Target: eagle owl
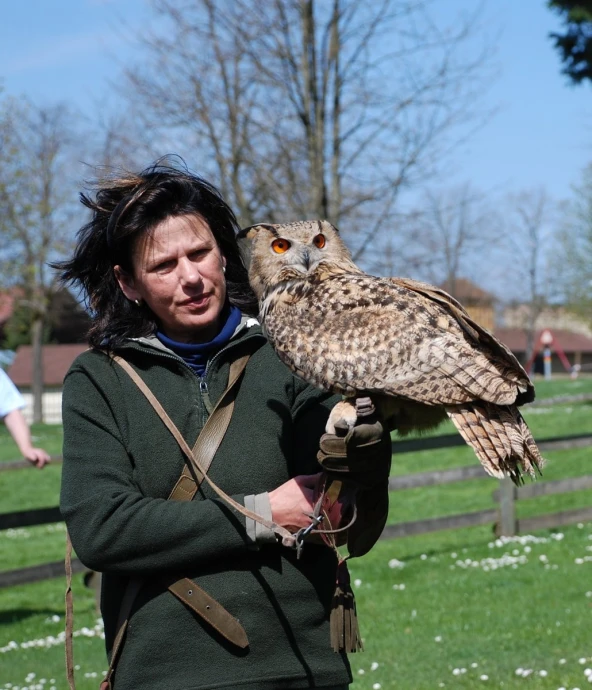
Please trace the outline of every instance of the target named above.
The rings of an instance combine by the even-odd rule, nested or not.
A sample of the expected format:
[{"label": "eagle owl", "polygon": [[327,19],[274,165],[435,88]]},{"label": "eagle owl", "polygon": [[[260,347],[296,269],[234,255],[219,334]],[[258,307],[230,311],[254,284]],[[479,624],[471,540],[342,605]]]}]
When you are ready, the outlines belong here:
[{"label": "eagle owl", "polygon": [[410,279],[374,277],[358,269],[336,229],[328,221],[304,221],[277,225],[261,224],[244,229],[240,236],[251,239],[250,282],[259,300],[261,322],[268,338],[281,359],[300,377],[318,387],[350,397],[370,396],[388,426],[401,434],[435,427],[448,416],[475,453],[488,473],[496,477],[510,476],[517,483],[523,470],[532,475],[542,464],[542,457],[517,406],[534,400],[534,387],[514,355],[490,333],[476,323],[456,300],[439,288]]}]

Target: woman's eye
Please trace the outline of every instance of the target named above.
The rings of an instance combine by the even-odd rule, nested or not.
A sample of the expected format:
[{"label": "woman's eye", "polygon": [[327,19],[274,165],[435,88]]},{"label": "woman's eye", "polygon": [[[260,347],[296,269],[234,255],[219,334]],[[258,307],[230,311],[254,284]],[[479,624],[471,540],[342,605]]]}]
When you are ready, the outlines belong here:
[{"label": "woman's eye", "polygon": [[313,243],[316,247],[321,249],[325,247],[326,243],[326,239],[324,235],[322,234],[317,234],[313,239]]},{"label": "woman's eye", "polygon": [[158,272],[162,272],[171,269],[173,265],[173,261],[165,261],[156,265],[152,270]]},{"label": "woman's eye", "polygon": [[287,239],[279,238],[274,240],[271,244],[273,251],[279,254],[286,252],[291,246],[291,244]]}]

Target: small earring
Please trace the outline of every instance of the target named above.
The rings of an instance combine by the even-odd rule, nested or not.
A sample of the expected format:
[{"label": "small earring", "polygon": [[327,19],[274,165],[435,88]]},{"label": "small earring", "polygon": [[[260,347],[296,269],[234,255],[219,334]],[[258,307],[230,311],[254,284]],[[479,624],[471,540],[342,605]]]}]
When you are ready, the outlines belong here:
[{"label": "small earring", "polygon": [[142,305],[142,301],[139,299],[135,299],[134,302],[138,307],[141,307]]},{"label": "small earring", "polygon": [[223,266],[222,269],[223,274],[227,273],[226,272],[226,266]]}]

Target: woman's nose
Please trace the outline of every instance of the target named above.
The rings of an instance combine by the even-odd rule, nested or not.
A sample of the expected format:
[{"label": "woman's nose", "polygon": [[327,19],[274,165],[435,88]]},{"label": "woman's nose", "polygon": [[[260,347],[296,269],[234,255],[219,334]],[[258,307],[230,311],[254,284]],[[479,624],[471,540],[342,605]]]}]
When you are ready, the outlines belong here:
[{"label": "woman's nose", "polygon": [[179,264],[180,278],[182,283],[190,285],[201,283],[202,278],[198,268],[195,263],[186,258],[180,261]]}]

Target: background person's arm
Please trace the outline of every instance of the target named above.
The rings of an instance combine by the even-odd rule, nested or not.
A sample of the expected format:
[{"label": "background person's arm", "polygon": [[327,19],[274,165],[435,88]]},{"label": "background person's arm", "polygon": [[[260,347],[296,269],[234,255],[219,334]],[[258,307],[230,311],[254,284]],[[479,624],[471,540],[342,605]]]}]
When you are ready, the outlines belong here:
[{"label": "background person's arm", "polygon": [[51,460],[49,454],[43,449],[34,447],[32,444],[29,427],[20,409],[14,409],[4,417],[4,422],[8,430],[23,456],[27,460],[40,469]]}]

